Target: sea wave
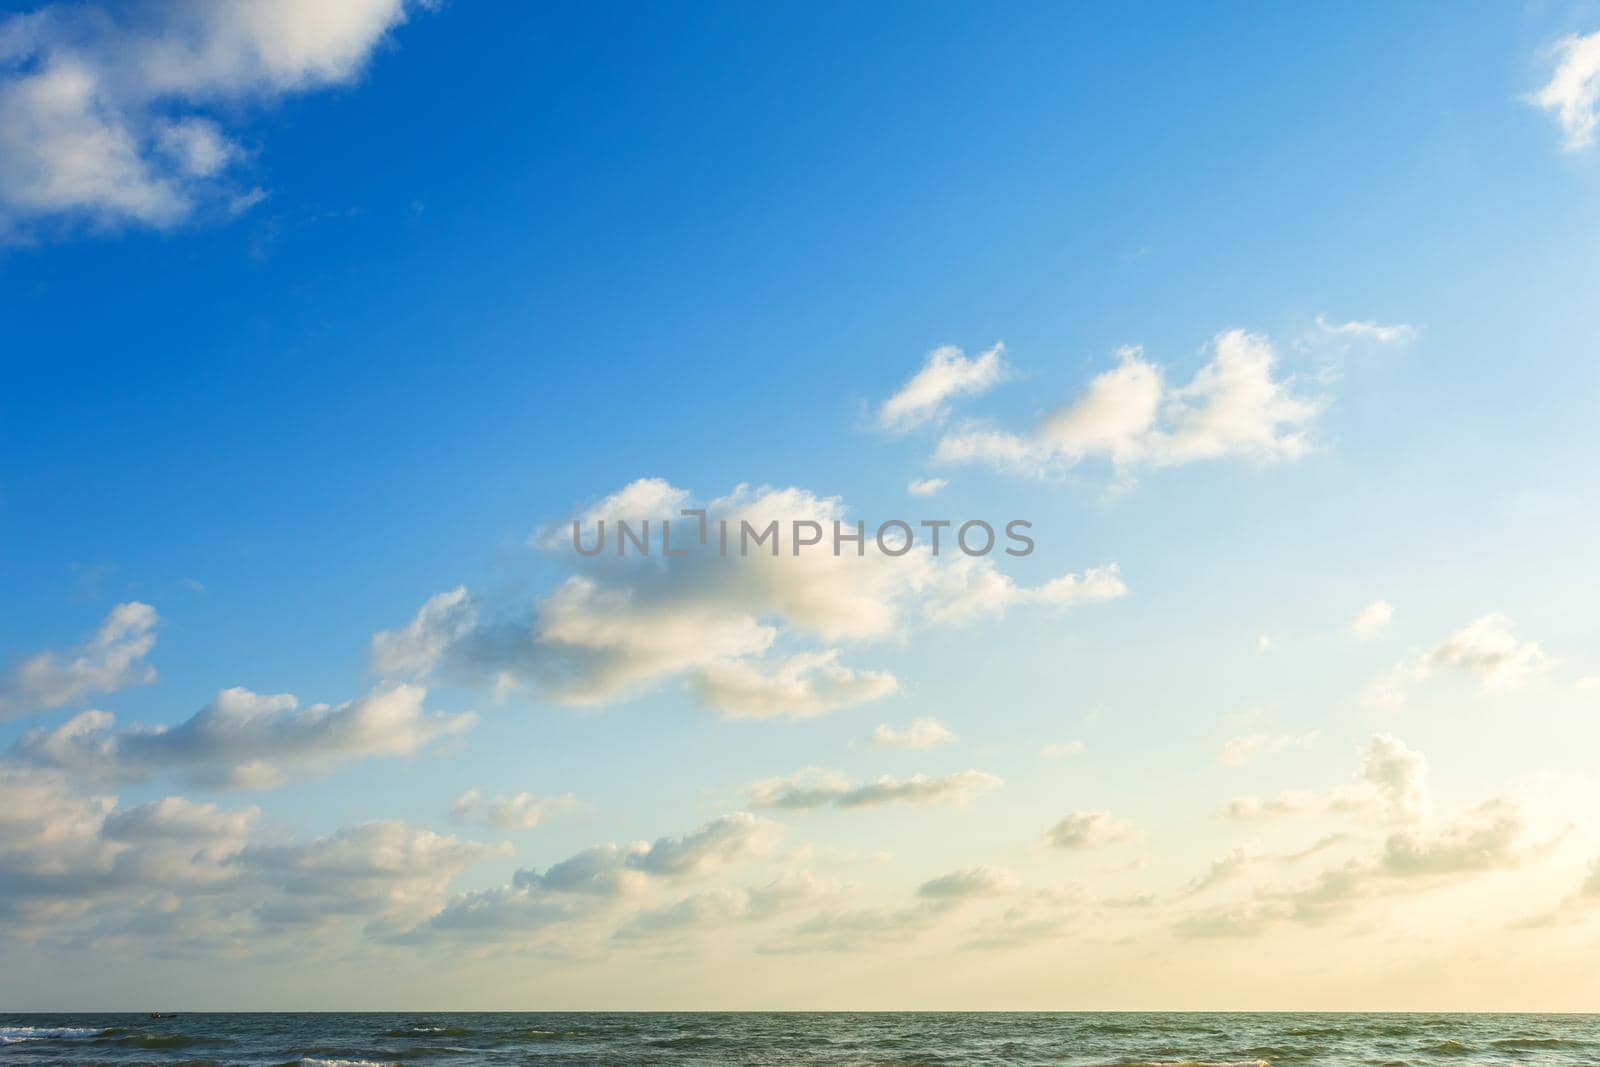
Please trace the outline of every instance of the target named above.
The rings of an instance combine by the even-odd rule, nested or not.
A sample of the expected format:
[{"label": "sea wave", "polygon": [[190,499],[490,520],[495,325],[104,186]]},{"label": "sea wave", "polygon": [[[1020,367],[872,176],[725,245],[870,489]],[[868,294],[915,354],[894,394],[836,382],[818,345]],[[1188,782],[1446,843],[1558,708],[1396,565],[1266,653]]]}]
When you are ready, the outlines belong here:
[{"label": "sea wave", "polygon": [[11,1044],[39,1040],[59,1040],[97,1036],[102,1032],[99,1028],[11,1026],[0,1028],[0,1044]]}]

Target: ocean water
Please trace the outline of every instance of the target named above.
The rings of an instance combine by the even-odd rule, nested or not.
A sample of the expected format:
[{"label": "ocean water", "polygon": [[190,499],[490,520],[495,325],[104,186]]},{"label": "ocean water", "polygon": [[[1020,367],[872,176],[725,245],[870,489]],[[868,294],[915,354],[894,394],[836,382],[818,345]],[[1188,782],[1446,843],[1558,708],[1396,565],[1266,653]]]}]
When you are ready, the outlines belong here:
[{"label": "ocean water", "polygon": [[1600,1064],[1600,1015],[1085,1013],[322,1013],[191,1014],[161,1021],[138,1015],[0,1015],[0,1064],[232,1064],[331,1067],[396,1064],[448,1067],[489,1064],[572,1065],[820,1065],[898,1067],[973,1065],[1311,1064],[1326,1065],[1526,1064],[1533,1065]]}]

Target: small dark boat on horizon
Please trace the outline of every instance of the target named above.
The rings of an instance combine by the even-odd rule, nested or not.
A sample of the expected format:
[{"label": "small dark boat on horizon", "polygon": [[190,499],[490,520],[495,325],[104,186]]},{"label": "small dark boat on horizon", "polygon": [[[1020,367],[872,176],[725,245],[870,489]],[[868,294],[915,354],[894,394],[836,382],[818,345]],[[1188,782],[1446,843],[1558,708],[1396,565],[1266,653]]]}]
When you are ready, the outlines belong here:
[{"label": "small dark boat on horizon", "polygon": [[154,1019],[173,1019],[178,1017],[177,1013],[149,1012],[149,1018]]}]

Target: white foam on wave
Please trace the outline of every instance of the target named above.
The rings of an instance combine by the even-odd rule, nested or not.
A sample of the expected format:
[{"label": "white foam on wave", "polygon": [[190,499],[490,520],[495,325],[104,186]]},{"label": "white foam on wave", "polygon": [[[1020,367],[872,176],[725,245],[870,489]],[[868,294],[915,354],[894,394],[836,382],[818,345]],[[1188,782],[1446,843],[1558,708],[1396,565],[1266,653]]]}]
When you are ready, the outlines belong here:
[{"label": "white foam on wave", "polygon": [[13,1026],[15,1027],[0,1027],[0,1044],[13,1044],[27,1041],[42,1040],[55,1040],[96,1036],[103,1032],[99,1028]]},{"label": "white foam on wave", "polygon": [[348,1059],[330,1059],[306,1057],[300,1061],[303,1067],[399,1067],[395,1064],[375,1061]]}]

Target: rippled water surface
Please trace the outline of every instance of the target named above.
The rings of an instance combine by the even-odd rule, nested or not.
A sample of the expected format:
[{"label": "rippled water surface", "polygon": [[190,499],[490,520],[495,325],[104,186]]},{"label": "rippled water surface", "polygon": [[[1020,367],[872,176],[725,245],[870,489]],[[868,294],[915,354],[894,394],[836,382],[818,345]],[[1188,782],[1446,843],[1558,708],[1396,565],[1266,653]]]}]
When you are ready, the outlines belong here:
[{"label": "rippled water surface", "polygon": [[603,1065],[805,1064],[915,1067],[943,1065],[1324,1064],[1333,1067],[1426,1064],[1600,1064],[1600,1015],[1172,1014],[753,1013],[749,1014],[605,1013],[195,1014],[157,1021],[140,1015],[0,1015],[0,1064],[230,1064],[358,1067],[369,1064],[467,1065],[496,1064]]}]

